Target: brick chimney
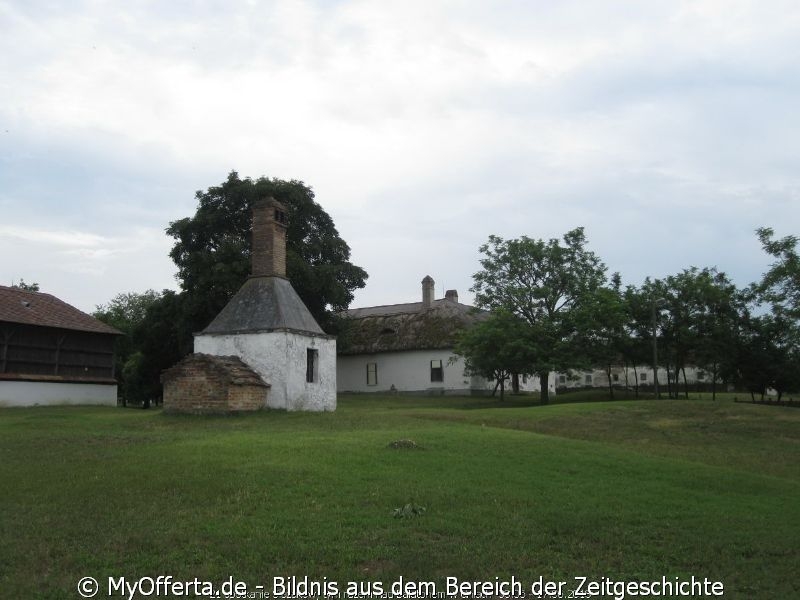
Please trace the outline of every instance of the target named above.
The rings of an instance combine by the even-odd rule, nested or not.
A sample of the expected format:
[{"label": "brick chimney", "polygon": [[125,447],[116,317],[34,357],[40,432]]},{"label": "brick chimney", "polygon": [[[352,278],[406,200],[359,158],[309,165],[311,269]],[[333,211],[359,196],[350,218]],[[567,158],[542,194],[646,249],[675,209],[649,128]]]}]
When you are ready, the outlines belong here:
[{"label": "brick chimney", "polygon": [[273,198],[269,197],[256,201],[253,206],[251,263],[252,277],[276,276],[286,278],[286,240],[287,220],[285,207]]},{"label": "brick chimney", "polygon": [[429,309],[433,306],[435,284],[434,280],[428,275],[422,280],[422,309],[425,310]]},{"label": "brick chimney", "polygon": [[447,290],[445,296],[446,299],[456,303],[458,303],[458,294],[457,290]]}]

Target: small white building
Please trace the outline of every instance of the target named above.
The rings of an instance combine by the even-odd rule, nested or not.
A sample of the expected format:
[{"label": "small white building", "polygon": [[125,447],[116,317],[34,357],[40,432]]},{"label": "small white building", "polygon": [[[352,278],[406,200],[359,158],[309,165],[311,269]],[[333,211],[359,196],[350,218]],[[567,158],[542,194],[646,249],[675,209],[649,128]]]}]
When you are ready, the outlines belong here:
[{"label": "small white building", "polygon": [[[345,314],[347,321],[345,332],[341,335],[337,368],[338,388],[340,392],[394,392],[455,395],[490,393],[496,385],[482,377],[465,375],[463,358],[455,354],[454,349],[457,334],[485,317],[485,313],[459,302],[457,290],[448,290],[443,299],[435,299],[435,282],[429,275],[422,280],[422,301],[418,302],[350,309]],[[538,391],[538,377],[520,378],[520,388],[526,391]]]},{"label": "small white building", "polygon": [[255,203],[253,210],[252,275],[207,328],[195,335],[194,350],[198,353],[220,356],[237,356],[260,376],[270,386],[267,407],[297,411],[331,411],[336,409],[336,338],[324,333],[286,277],[286,214],[283,206],[272,198]]}]

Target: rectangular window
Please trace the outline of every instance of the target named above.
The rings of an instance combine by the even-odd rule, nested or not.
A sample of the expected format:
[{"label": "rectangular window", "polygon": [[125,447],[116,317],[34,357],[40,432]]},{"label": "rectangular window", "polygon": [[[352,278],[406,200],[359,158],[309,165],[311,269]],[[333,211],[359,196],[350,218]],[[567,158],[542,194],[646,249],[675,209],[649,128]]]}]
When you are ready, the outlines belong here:
[{"label": "rectangular window", "polygon": [[615,373],[614,375],[613,373],[613,381],[615,382],[619,382],[619,374]]},{"label": "rectangular window", "polygon": [[367,363],[366,368],[367,366],[367,386],[373,386],[377,385],[377,363]]},{"label": "rectangular window", "polygon": [[566,375],[562,375],[564,374],[560,375],[559,376],[559,383],[562,384],[566,384]]},{"label": "rectangular window", "polygon": [[318,349],[307,348],[307,366],[306,381],[310,383],[318,382]]},{"label": "rectangular window", "polygon": [[441,360],[430,360],[430,368],[431,382],[443,382],[443,368]]},{"label": "rectangular window", "polygon": [[698,371],[697,374],[697,379],[700,380],[704,380],[706,375],[704,371]]},{"label": "rectangular window", "polygon": [[647,381],[647,374],[645,373],[640,373],[640,381]]},{"label": "rectangular window", "polygon": [[590,385],[592,384],[592,375],[590,374],[586,374],[585,377],[585,384]]}]

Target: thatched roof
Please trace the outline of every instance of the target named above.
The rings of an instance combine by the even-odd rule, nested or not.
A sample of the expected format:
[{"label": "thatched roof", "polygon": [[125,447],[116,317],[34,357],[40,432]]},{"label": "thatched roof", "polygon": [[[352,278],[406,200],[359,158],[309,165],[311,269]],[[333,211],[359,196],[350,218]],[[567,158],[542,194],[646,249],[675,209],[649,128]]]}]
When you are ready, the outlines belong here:
[{"label": "thatched roof", "polygon": [[344,316],[344,329],[339,338],[339,353],[343,355],[412,350],[448,349],[454,346],[457,333],[485,317],[486,313],[448,298],[433,301],[431,308],[424,310],[422,302],[371,307],[347,310]]}]

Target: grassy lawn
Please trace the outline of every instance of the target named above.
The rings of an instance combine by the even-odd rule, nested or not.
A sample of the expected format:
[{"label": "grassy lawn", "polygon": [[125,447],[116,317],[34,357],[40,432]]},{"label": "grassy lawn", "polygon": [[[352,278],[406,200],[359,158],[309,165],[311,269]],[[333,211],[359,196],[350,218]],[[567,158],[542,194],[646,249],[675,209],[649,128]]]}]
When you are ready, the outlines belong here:
[{"label": "grassy lawn", "polygon": [[[4,598],[78,598],[76,583],[84,575],[98,578],[105,598],[105,578],[125,576],[129,580],[166,574],[185,580],[225,581],[228,577],[270,589],[273,577],[294,575],[340,583],[380,581],[387,587],[398,579],[443,583],[446,577],[492,581],[513,576],[527,584],[539,578],[573,583],[576,576],[634,581],[696,576],[724,582],[726,598],[800,598],[800,409],[760,406],[717,399],[564,402],[542,407],[529,405],[531,398],[490,399],[344,396],[333,414],[265,413],[235,417],[167,416],[156,410],[69,407],[0,409],[0,589]],[[411,503],[427,508],[418,518],[394,519],[391,511]],[[412,438],[420,449],[392,449],[389,443]]]}]

